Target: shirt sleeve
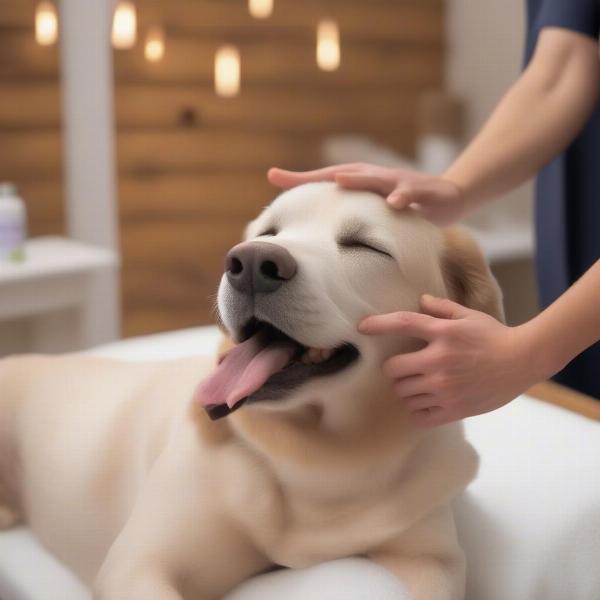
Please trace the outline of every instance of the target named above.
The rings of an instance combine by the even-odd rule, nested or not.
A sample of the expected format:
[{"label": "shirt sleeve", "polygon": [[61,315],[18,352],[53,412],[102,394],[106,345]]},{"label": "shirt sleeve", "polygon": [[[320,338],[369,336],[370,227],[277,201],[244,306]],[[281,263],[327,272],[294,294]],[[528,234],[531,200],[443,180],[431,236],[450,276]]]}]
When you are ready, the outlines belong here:
[{"label": "shirt sleeve", "polygon": [[600,34],[600,0],[535,0],[529,3],[529,23],[525,58],[527,63],[532,57],[539,35],[544,28],[551,27],[563,28],[589,36],[597,40]]}]

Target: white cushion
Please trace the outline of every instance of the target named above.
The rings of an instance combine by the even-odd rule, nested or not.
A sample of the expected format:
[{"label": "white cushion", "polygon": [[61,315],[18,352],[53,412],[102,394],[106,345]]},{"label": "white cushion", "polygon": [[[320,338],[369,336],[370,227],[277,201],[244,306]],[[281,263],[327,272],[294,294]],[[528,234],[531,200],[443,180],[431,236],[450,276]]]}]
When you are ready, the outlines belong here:
[{"label": "white cushion", "polygon": [[29,530],[23,528],[0,533],[0,599],[5,600],[90,600],[91,594],[75,577],[39,544]]},{"label": "white cushion", "polygon": [[[469,560],[467,600],[599,600],[600,582],[600,424],[524,396],[495,413],[467,420],[466,433],[482,456],[479,478],[456,504],[458,529]],[[298,571],[280,571],[258,577],[241,585],[226,600],[301,600],[370,600],[405,599],[403,587],[385,571],[360,559],[344,559]],[[0,599],[5,600],[89,600],[89,592],[41,548],[26,529],[0,534]],[[214,352],[219,338],[216,328],[201,328],[121,342],[97,349],[95,353],[127,360],[165,359]]]},{"label": "white cushion", "polygon": [[168,360],[197,355],[210,355],[215,354],[222,335],[216,327],[202,327],[129,339],[101,346],[90,351],[95,355],[130,361]]},{"label": "white cushion", "polygon": [[600,589],[600,423],[533,399],[519,398],[500,410],[466,421],[466,433],[481,456],[480,474],[457,504],[457,524],[469,560],[468,598],[491,600],[599,600]]},{"label": "white cushion", "polygon": [[241,585],[227,596],[225,600],[397,600],[409,600],[406,591],[399,580],[384,568],[365,559],[357,558],[349,558],[324,563],[308,568],[296,570],[281,570],[265,575],[259,576]]}]

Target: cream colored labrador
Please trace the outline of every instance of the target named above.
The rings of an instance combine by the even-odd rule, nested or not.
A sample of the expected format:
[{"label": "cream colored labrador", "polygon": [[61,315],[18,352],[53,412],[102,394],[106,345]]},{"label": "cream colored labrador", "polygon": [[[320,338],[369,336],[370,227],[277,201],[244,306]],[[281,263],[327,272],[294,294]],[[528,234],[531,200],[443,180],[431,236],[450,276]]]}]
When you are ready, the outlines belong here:
[{"label": "cream colored labrador", "polygon": [[343,191],[328,183],[306,185],[283,194],[248,227],[246,241],[230,251],[218,296],[218,311],[226,330],[238,344],[227,352],[216,369],[213,362],[196,358],[159,363],[131,364],[85,356],[7,358],[0,362],[0,528],[25,520],[42,542],[93,587],[97,600],[200,600],[220,598],[242,581],[277,564],[297,568],[341,557],[362,556],[382,565],[399,577],[414,600],[458,600],[464,596],[465,561],[457,540],[450,502],[476,474],[478,459],[458,423],[427,431],[416,429],[380,369],[388,356],[417,348],[419,342],[397,336],[364,337],[357,332],[357,323],[368,314],[417,309],[421,293],[444,295],[502,318],[499,290],[477,247],[462,232],[442,232],[409,211],[394,212],[371,193]]}]

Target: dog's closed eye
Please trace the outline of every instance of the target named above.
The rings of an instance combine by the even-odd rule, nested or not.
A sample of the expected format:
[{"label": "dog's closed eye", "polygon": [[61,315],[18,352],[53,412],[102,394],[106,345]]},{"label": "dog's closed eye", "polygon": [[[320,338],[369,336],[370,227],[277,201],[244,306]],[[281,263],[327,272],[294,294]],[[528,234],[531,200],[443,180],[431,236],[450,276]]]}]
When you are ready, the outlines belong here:
[{"label": "dog's closed eye", "polygon": [[274,227],[270,227],[264,231],[259,234],[258,237],[269,236],[274,236],[278,235],[278,230]]},{"label": "dog's closed eye", "polygon": [[378,240],[374,240],[369,228],[362,221],[355,219],[350,219],[344,223],[338,232],[337,237],[337,243],[339,248],[343,250],[349,250],[370,251],[393,259],[393,257]]},{"label": "dog's closed eye", "polygon": [[338,246],[343,249],[352,249],[370,251],[386,256],[390,258],[393,258],[391,254],[371,241],[363,240],[359,238],[343,238],[338,241]]}]

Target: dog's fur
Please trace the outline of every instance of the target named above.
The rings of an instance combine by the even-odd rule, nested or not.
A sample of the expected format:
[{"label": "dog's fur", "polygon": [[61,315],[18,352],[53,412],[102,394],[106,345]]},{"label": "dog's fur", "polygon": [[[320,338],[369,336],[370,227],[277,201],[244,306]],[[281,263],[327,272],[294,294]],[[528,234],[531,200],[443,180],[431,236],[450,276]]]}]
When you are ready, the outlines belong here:
[{"label": "dog's fur", "polygon": [[[477,246],[457,230],[442,232],[409,211],[393,212],[371,193],[344,192],[329,184],[315,184],[285,193],[248,228],[247,240],[276,225],[278,236],[259,239],[285,246],[300,264],[295,290],[273,300],[271,318],[307,346],[328,347],[350,341],[361,351],[360,361],[341,374],[308,382],[280,401],[246,406],[223,421],[211,422],[193,399],[197,384],[213,367],[213,361],[198,358],[151,364],[124,363],[87,356],[25,357],[0,360],[0,528],[24,520],[52,552],[94,587],[96,600],[201,600],[219,598],[238,583],[274,565],[300,567],[339,557],[361,555],[387,567],[402,580],[414,600],[457,600],[464,595],[464,558],[456,538],[450,502],[476,474],[477,457],[457,423],[428,431],[416,429],[380,371],[384,358],[419,347],[419,342],[391,335],[370,337],[359,335],[355,325],[367,314],[417,309],[421,293],[445,295],[502,319],[499,290]],[[393,259],[363,250],[341,250],[336,243],[339,228],[368,226],[368,234],[385,245]],[[234,338],[231,290],[224,277],[219,296],[220,313]]]}]

